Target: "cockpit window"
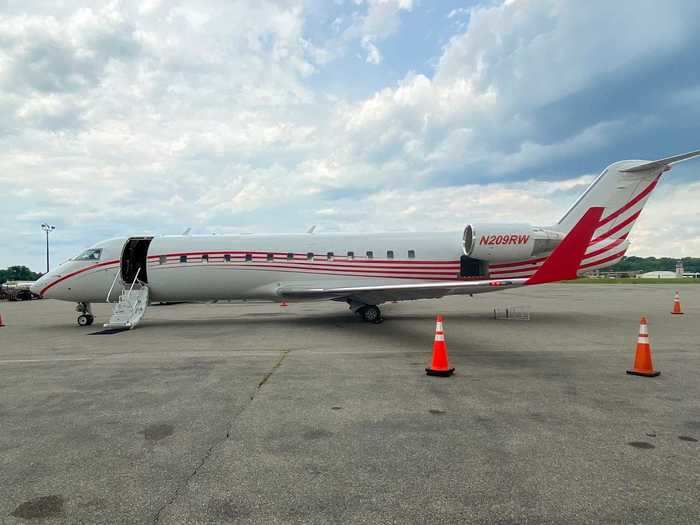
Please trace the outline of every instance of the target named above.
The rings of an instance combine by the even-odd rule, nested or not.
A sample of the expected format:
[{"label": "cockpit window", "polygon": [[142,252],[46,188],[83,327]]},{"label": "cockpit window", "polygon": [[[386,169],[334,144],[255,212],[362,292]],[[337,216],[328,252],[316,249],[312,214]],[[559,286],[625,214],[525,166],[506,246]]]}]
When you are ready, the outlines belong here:
[{"label": "cockpit window", "polygon": [[102,249],[89,249],[74,258],[74,260],[79,261],[97,261],[101,258]]}]

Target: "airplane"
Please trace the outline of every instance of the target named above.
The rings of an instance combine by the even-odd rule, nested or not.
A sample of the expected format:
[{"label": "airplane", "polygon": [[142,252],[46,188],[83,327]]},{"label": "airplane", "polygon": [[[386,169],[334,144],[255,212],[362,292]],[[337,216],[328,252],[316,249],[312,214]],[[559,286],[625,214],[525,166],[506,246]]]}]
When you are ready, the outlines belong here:
[{"label": "airplane", "polygon": [[557,223],[543,228],[526,224],[468,224],[462,231],[413,233],[327,233],[269,234],[148,236],[109,239],[98,243],[41,277],[30,289],[42,297],[77,302],[78,323],[81,327],[93,324],[92,303],[114,303],[112,315],[105,328],[130,329],[139,324],[150,302],[206,302],[220,300],[314,301],[329,300],[346,302],[351,310],[369,323],[382,322],[379,306],[384,302],[436,298],[451,295],[470,295],[576,278],[581,273],[607,267],[621,260],[630,245],[629,234],[662,174],[674,164],[700,155],[700,150],[652,161],[628,160],[612,163],[589,186]]}]

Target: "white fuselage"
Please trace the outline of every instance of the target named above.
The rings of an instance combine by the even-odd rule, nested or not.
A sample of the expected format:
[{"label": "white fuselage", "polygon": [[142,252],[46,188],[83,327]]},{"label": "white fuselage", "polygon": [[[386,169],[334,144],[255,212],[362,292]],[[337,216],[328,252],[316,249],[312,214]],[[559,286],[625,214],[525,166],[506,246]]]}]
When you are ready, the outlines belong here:
[{"label": "white fuselage", "polygon": [[[462,232],[443,233],[316,234],[165,236],[153,238],[148,246],[146,276],[138,276],[148,282],[151,301],[193,301],[251,299],[278,300],[277,291],[281,285],[353,286],[444,281],[459,279]],[[102,250],[98,260],[70,260],[44,276],[32,288],[45,297],[81,302],[105,302],[111,287],[110,300],[114,301],[130,282],[122,282],[120,268],[123,247],[127,238],[105,241],[93,247]]]}]

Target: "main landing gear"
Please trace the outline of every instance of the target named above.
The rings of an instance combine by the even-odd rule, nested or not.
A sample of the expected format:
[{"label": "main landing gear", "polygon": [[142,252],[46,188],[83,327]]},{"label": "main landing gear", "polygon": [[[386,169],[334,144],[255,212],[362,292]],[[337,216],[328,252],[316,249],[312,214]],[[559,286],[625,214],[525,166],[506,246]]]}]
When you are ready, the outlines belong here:
[{"label": "main landing gear", "polygon": [[94,316],[92,312],[91,304],[82,302],[76,306],[76,311],[80,313],[77,319],[78,326],[88,326],[93,324],[94,320]]},{"label": "main landing gear", "polygon": [[352,301],[348,301],[350,308],[353,312],[361,317],[364,321],[376,324],[380,324],[383,320],[380,309],[375,305],[368,305],[360,303],[356,303]]}]

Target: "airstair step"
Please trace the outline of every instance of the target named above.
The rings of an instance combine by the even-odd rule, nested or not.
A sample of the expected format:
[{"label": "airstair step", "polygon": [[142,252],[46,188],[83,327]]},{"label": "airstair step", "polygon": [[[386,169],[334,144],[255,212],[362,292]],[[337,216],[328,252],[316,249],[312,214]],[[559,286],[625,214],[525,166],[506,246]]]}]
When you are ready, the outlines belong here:
[{"label": "airstair step", "polygon": [[140,285],[134,288],[135,282],[129,291],[122,292],[118,302],[113,305],[112,315],[108,323],[103,326],[106,328],[126,328],[130,329],[136,326],[140,322],[144,315],[149,303],[149,288],[145,285]]}]

